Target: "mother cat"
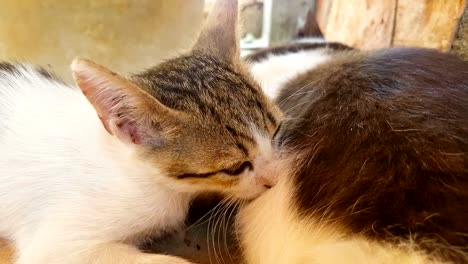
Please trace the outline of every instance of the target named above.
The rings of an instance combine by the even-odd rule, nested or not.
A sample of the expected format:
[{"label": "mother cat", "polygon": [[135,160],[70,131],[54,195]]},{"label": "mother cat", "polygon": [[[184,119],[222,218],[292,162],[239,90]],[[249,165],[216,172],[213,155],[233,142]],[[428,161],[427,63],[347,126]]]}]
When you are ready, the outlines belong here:
[{"label": "mother cat", "polygon": [[[398,48],[369,52],[352,51],[327,44],[305,45],[299,44],[294,47],[273,49],[269,55],[251,55],[252,70],[262,84],[268,83],[268,66],[277,72],[279,66],[290,79],[277,92],[269,90],[269,94],[277,94],[276,101],[287,116],[275,138],[275,146],[282,152],[275,166],[280,175],[278,185],[244,208],[238,216],[237,221],[245,257],[251,264],[298,263],[468,263],[468,63],[450,55],[431,50],[411,48]],[[308,66],[300,69],[297,58],[299,52],[306,53],[301,58]]]}]

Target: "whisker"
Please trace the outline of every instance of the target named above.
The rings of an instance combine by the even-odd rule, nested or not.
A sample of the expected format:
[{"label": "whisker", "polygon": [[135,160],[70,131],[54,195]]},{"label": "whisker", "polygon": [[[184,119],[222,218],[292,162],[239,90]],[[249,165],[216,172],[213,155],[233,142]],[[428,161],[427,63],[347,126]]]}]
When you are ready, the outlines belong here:
[{"label": "whisker", "polygon": [[192,228],[202,225],[208,221],[209,221],[210,218],[207,219],[202,222],[199,221],[201,221],[206,217],[207,217],[209,214],[211,218],[212,217],[212,213],[218,209],[218,207],[220,207],[222,203],[221,202],[211,209],[201,217],[194,223],[187,227],[186,227],[185,231],[187,231],[191,229]]},{"label": "whisker", "polygon": [[278,103],[279,108],[280,107],[282,106],[298,93],[302,91],[302,90],[306,88],[314,82],[309,82],[309,83],[305,85],[289,96],[281,101],[281,102]]},{"label": "whisker", "polygon": [[[210,238],[214,237],[214,235],[213,233],[210,237],[210,232],[212,228],[212,220],[217,217],[216,216],[218,213],[217,208],[218,208],[224,205],[223,204],[222,201],[212,209],[209,211],[210,215],[209,219],[208,217],[208,222],[206,239],[208,255],[210,263],[210,264],[214,263],[212,261],[212,252],[210,251],[211,241],[212,239]],[[215,260],[216,262],[217,260],[217,258],[214,246],[213,248]]]},{"label": "whisker", "polygon": [[[221,262],[224,264],[224,258],[222,257],[222,253],[220,249],[220,236],[221,232],[220,231],[222,227],[222,223],[223,217],[227,207],[226,206],[226,205],[223,201],[223,206],[219,213],[219,217],[217,217],[216,222],[216,224],[214,228],[215,236],[217,237],[213,237],[213,246],[216,253],[216,250],[220,251],[219,252],[219,259],[217,258],[218,263],[222,263]],[[214,254],[217,256],[217,253]],[[216,245],[215,243],[216,241]]]},{"label": "whisker", "polygon": [[[227,242],[228,232],[228,228],[231,227],[231,220],[230,222],[231,217],[235,215],[234,212],[238,210],[238,202],[234,200],[231,200],[231,202],[230,206],[232,206],[231,211],[228,216],[227,221],[224,232],[225,249],[229,258],[229,260],[232,262],[230,263],[234,263],[233,257],[232,256]],[[230,236],[231,232],[229,232],[229,234]]]},{"label": "whisker", "polygon": [[[220,257],[218,257],[218,255],[216,247],[216,242],[215,242],[217,234],[216,229],[218,225],[219,220],[218,215],[222,213],[225,208],[225,204],[226,198],[219,203],[219,207],[217,205],[216,208],[221,208],[214,211],[214,215],[210,220],[208,225],[207,236],[207,240],[208,248],[211,244],[213,250],[214,258],[216,262],[216,263],[220,263]],[[214,224],[210,224],[211,220],[214,220]],[[211,237],[210,236],[209,238],[210,230],[212,234]],[[210,264],[211,262],[211,256],[210,258]]]},{"label": "whisker", "polygon": [[297,104],[290,108],[285,111],[284,114],[287,115],[293,110],[300,106],[310,103],[309,101],[307,101]]}]

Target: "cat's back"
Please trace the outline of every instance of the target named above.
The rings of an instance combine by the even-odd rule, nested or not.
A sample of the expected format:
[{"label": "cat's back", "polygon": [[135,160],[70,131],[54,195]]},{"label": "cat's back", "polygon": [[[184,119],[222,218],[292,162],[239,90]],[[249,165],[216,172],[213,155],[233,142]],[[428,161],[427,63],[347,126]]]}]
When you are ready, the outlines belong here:
[{"label": "cat's back", "polygon": [[278,184],[268,192],[241,210],[238,220],[248,263],[344,263],[348,262],[395,263],[468,263],[467,243],[468,224],[468,63],[450,55],[431,50],[408,48],[396,48],[373,52],[347,51],[336,53],[332,58],[298,75],[283,85],[276,100],[286,117],[275,139],[277,146],[284,152],[278,164],[282,167]]},{"label": "cat's back", "polygon": [[[466,75],[468,71],[468,63],[450,55],[428,49],[408,48],[393,48],[372,52],[350,51],[335,55],[333,60],[298,76],[283,86],[282,90],[276,99],[284,109],[288,109],[297,103],[297,100],[310,101],[321,100],[325,96],[332,100],[331,95],[337,95],[335,101],[357,99],[356,94],[365,99],[377,99],[381,102],[383,101],[397,103],[396,99],[414,100],[413,96],[408,99],[406,95],[424,96],[418,100],[433,98],[424,102],[424,104],[436,104],[448,97],[457,98],[455,103],[466,106],[466,97],[460,97],[456,95],[466,95],[468,91],[468,79]],[[295,112],[304,110],[307,106],[290,110]]]},{"label": "cat's back", "polygon": [[0,62],[0,143],[6,140],[1,140],[2,136],[8,131],[17,133],[25,130],[30,126],[35,126],[35,129],[28,131],[41,131],[41,122],[46,125],[48,120],[53,120],[53,118],[63,116],[65,112],[71,111],[77,107],[82,107],[84,112],[86,112],[86,106],[82,97],[77,89],[66,84],[52,74],[41,68],[28,64],[16,64],[5,62]]},{"label": "cat's back", "polygon": [[46,109],[54,106],[50,104],[52,100],[59,101],[67,98],[67,95],[73,93],[72,89],[44,69],[35,67],[28,64],[17,64],[6,62],[0,62],[0,127],[6,127],[12,119],[12,115],[17,114],[24,110],[24,107],[30,107],[32,113]]},{"label": "cat's back", "polygon": [[[48,168],[57,158],[64,158],[73,151],[77,152],[81,146],[87,142],[95,142],[92,136],[81,131],[94,131],[98,129],[86,130],[91,127],[98,127],[99,121],[93,109],[79,90],[67,85],[46,71],[27,64],[20,64],[0,63],[0,180],[4,182],[19,176],[24,177],[40,174],[44,171],[57,168]],[[0,190],[6,186],[2,185]]]},{"label": "cat's back", "polygon": [[455,260],[465,259],[468,227],[468,173],[468,63],[450,55],[426,49],[397,48],[369,53],[352,52],[301,76],[288,83],[277,100],[282,109],[290,119],[285,122],[280,141],[285,149],[289,149],[300,158],[294,180],[298,195],[295,203],[300,211],[331,216],[352,232],[382,241],[410,242],[431,253]]},{"label": "cat's back", "polygon": [[74,90],[57,77],[43,68],[35,66],[31,64],[23,63],[13,63],[0,61],[0,99],[4,101],[11,98],[11,96],[18,94],[29,95],[26,93],[37,91],[43,93],[47,92],[48,90],[55,91],[58,89],[66,88]]},{"label": "cat's back", "polygon": [[290,80],[295,78],[296,76],[316,67],[317,66],[332,59],[338,54],[342,52],[351,50],[351,48],[340,43],[314,42],[306,43],[293,43],[286,45],[273,47],[257,51],[248,55],[243,59],[249,64],[251,73],[260,84],[263,90],[269,97],[273,98],[277,96],[280,89]]}]

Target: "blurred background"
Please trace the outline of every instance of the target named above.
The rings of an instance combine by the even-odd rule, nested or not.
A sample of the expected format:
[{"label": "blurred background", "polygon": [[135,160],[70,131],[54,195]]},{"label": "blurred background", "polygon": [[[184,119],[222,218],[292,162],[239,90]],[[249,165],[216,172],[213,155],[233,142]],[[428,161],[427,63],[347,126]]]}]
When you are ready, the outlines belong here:
[{"label": "blurred background", "polygon": [[[0,0],[0,60],[28,61],[45,67],[53,71],[66,80],[71,80],[68,65],[75,56],[90,58],[119,72],[125,73],[137,71],[171,57],[190,47],[197,35],[212,5],[215,0],[98,0],[63,1],[59,0]],[[259,48],[286,43],[299,37],[322,37],[329,41],[337,41],[360,49],[374,49],[395,46],[415,46],[428,47],[456,53],[468,60],[467,44],[468,26],[465,0],[261,0],[240,0],[240,15],[242,27],[241,38],[243,53]]]},{"label": "blurred background", "polygon": [[197,35],[203,21],[204,11],[204,0],[87,0],[0,0],[0,60],[12,60],[27,61],[44,66],[67,80],[71,80],[71,75],[68,68],[71,61],[76,55],[94,60],[115,70],[122,73],[137,71],[155,64],[165,58],[170,57],[181,50],[190,47],[192,41]]}]

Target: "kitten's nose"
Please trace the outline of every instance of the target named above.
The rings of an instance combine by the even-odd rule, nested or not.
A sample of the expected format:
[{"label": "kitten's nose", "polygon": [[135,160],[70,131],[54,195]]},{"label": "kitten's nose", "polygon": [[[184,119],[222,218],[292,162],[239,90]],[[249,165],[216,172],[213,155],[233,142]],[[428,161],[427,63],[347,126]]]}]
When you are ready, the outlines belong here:
[{"label": "kitten's nose", "polygon": [[269,189],[276,185],[276,181],[274,176],[273,175],[269,175],[267,176],[258,176],[256,177],[256,181],[257,185],[261,185]]},{"label": "kitten's nose", "polygon": [[256,166],[254,167],[255,179],[257,185],[263,186],[267,188],[271,188],[275,186],[278,180],[278,174],[280,173],[280,169],[278,165],[279,161],[274,153],[270,153],[267,157],[263,156],[258,157],[255,161]]},{"label": "kitten's nose", "polygon": [[258,185],[261,185],[269,189],[276,185],[276,184],[278,180],[278,172],[277,168],[278,167],[273,164],[270,163],[265,166],[260,167],[259,170],[255,172],[256,174],[255,180]]}]

